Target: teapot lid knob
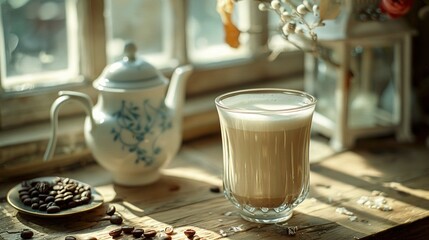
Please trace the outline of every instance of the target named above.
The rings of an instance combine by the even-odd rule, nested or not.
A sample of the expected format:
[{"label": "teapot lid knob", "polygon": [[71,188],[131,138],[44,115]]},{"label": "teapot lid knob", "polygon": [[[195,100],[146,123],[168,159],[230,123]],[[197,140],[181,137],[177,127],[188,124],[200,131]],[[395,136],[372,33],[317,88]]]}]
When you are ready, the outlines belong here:
[{"label": "teapot lid knob", "polygon": [[168,82],[162,74],[153,66],[149,63],[143,60],[138,58],[137,51],[137,45],[131,41],[124,44],[123,60],[115,62],[105,68],[101,75],[94,81],[93,86],[97,89],[104,91],[117,91],[122,92],[126,90],[144,89],[159,86],[164,86],[168,84]]},{"label": "teapot lid knob", "polygon": [[124,49],[124,61],[135,61],[136,59],[136,55],[137,49],[136,45],[132,42],[129,42],[125,44]]}]

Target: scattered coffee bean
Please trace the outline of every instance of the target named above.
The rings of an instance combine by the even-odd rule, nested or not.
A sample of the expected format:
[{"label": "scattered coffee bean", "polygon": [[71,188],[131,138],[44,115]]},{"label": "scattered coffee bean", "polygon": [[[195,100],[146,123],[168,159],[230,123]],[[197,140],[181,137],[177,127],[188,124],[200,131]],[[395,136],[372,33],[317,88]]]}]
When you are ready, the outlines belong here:
[{"label": "scattered coffee bean", "polygon": [[174,228],[170,226],[169,226],[165,228],[164,231],[167,235],[173,235],[174,233]]},{"label": "scattered coffee bean", "polygon": [[122,226],[122,231],[126,234],[131,234],[134,229],[134,227],[132,226]]},{"label": "scattered coffee bean", "polygon": [[156,236],[157,232],[154,230],[146,230],[148,231],[144,231],[143,236],[144,234],[145,238],[152,238]]},{"label": "scattered coffee bean", "polygon": [[221,191],[220,187],[216,186],[212,186],[211,188],[210,186],[210,191],[214,193],[220,193]]},{"label": "scattered coffee bean", "polygon": [[123,221],[122,217],[116,214],[115,214],[110,217],[110,221],[111,223],[116,225],[120,225]]},{"label": "scattered coffee bean", "polygon": [[118,229],[111,230],[109,233],[110,236],[113,237],[117,237],[121,235],[122,233],[122,228],[116,228]]},{"label": "scattered coffee bean", "polygon": [[169,188],[170,191],[176,191],[180,190],[180,186],[178,185],[171,185]]},{"label": "scattered coffee bean", "polygon": [[106,212],[107,215],[112,216],[116,211],[116,209],[114,205],[110,205]]},{"label": "scattered coffee bean", "polygon": [[95,237],[88,237],[83,240],[99,240]]},{"label": "scattered coffee bean", "polygon": [[138,238],[139,238],[144,234],[144,230],[139,228],[135,229],[131,232],[133,236],[133,237]]},{"label": "scattered coffee bean", "polygon": [[66,235],[65,240],[77,240],[77,238],[73,236],[67,236]]},{"label": "scattered coffee bean", "polygon": [[32,238],[34,234],[33,231],[32,231],[28,229],[23,229],[20,234],[20,237],[23,239],[30,239]]},{"label": "scattered coffee bean", "polygon": [[190,239],[195,235],[196,231],[192,229],[188,229],[184,231],[184,234],[188,237],[186,238],[190,238]]},{"label": "scattered coffee bean", "polygon": [[172,237],[169,235],[165,234],[162,234],[156,239],[161,240],[172,240]]}]

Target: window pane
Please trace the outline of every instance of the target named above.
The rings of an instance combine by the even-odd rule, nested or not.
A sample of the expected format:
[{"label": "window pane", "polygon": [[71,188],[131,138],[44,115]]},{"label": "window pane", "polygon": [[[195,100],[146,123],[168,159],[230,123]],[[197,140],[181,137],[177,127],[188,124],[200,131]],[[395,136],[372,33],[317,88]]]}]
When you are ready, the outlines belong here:
[{"label": "window pane", "polygon": [[[2,47],[4,49],[1,61],[2,63],[2,84],[4,88],[16,84],[33,84],[43,82],[49,82],[48,77],[41,80],[37,78],[38,74],[69,69],[74,63],[76,68],[76,63],[69,53],[73,44],[70,41],[69,37],[70,33],[68,27],[68,13],[65,0],[15,0],[1,1]],[[31,78],[21,79],[20,77],[31,74]],[[61,79],[56,78],[57,82]]]},{"label": "window pane", "polygon": [[[189,0],[189,7],[188,30],[188,38],[189,56],[192,61],[197,62],[210,62],[224,60],[227,58],[236,58],[245,54],[243,47],[236,49],[231,48],[225,43],[224,38],[225,35],[221,19],[216,10],[217,1],[211,0]],[[240,14],[239,10],[242,5],[239,0],[236,4],[233,15],[233,21],[240,30],[239,22]],[[243,45],[243,41],[241,41],[241,45]]]},{"label": "window pane", "polygon": [[138,46],[138,53],[142,55],[154,64],[166,59],[166,48],[164,42],[165,33],[167,24],[171,18],[171,14],[166,14],[167,10],[167,4],[165,0],[123,0],[119,1],[115,0],[106,0],[107,11],[106,12],[106,21],[109,25],[108,29],[109,35],[107,47],[107,51],[110,63],[116,61],[123,56],[123,48],[126,42],[132,41]]}]

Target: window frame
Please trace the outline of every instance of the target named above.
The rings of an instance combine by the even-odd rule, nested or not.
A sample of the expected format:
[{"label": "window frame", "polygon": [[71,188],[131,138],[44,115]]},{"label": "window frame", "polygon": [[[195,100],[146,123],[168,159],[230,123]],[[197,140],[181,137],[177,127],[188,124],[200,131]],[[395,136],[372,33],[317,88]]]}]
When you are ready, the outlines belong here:
[{"label": "window frame", "polygon": [[[96,79],[108,63],[106,48],[107,31],[104,16],[105,2],[101,0],[68,0],[75,1],[77,7],[79,32],[81,39],[79,46],[80,61],[79,66],[82,78],[82,82],[22,92],[0,92],[0,173],[8,172],[7,168],[1,168],[3,163],[12,159],[30,159],[29,162],[38,162],[43,165],[42,157],[50,134],[49,110],[52,103],[57,97],[57,92],[64,89],[87,93],[96,103],[97,93],[92,87],[92,81]],[[188,82],[186,91],[188,104],[185,105],[185,112],[184,131],[190,131],[192,123],[200,114],[205,121],[209,115],[212,119],[206,122],[211,126],[196,126],[198,132],[184,134],[185,139],[216,131],[217,123],[214,104],[192,104],[214,94],[236,88],[265,82],[272,79],[283,81],[291,76],[301,76],[304,68],[304,58],[303,53],[296,51],[281,53],[274,62],[269,60],[270,51],[268,47],[268,18],[267,13],[258,10],[256,1],[247,1],[246,8],[249,12],[244,18],[249,22],[249,29],[243,30],[252,32],[252,28],[265,24],[266,29],[258,34],[250,34],[247,46],[253,54],[248,58],[205,64],[192,63],[195,69]],[[66,145],[80,146],[70,150],[62,150],[61,154],[56,154],[53,160],[68,158],[76,158],[84,152],[89,155],[87,150],[81,148],[83,141],[83,126],[84,110],[78,106],[71,105],[60,110],[60,128],[58,149],[63,141],[65,149],[71,149]],[[170,65],[161,69],[163,74],[170,77],[174,69],[181,65],[190,63],[187,52],[187,41],[186,37],[187,25],[187,0],[166,0],[172,9],[174,23],[172,35],[175,36],[175,41],[169,41],[171,45],[171,61]],[[36,146],[33,151],[22,151],[23,146]],[[38,132],[35,137],[25,137],[32,132]]]}]

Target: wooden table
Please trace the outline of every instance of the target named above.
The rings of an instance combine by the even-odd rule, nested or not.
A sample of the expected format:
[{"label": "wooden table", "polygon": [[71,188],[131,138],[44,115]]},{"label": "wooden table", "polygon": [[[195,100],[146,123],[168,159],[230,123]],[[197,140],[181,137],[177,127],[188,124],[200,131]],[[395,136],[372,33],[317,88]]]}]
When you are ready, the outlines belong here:
[{"label": "wooden table", "polygon": [[[107,232],[119,227],[103,219],[108,206],[113,205],[124,219],[122,224],[161,231],[168,226],[173,226],[175,230],[174,239],[186,239],[183,231],[190,228],[194,229],[197,235],[206,239],[387,239],[428,239],[429,213],[429,151],[424,145],[412,144],[399,144],[390,139],[375,140],[367,144],[361,144],[354,150],[335,154],[325,146],[323,141],[313,140],[312,145],[311,186],[310,195],[294,212],[294,216],[287,223],[272,225],[257,224],[242,220],[230,202],[220,193],[213,192],[209,189],[214,186],[221,186],[222,164],[221,144],[218,135],[184,144],[180,153],[164,172],[162,179],[153,185],[140,187],[125,187],[112,184],[109,175],[96,164],[81,169],[57,174],[59,176],[70,177],[93,185],[104,197],[105,202],[101,207],[81,215],[58,219],[41,219],[19,213],[6,202],[5,195],[8,189],[19,182],[1,182],[0,223],[0,239],[19,239],[19,235],[11,232],[27,228],[35,233],[33,239],[64,239],[68,234],[83,239],[93,236],[99,239],[112,239]],[[374,199],[381,194],[385,194],[386,204],[394,210],[384,211],[367,207],[356,202],[364,196]],[[129,235],[122,235],[119,239],[135,239]],[[290,234],[295,225],[298,229],[295,235]]]}]

